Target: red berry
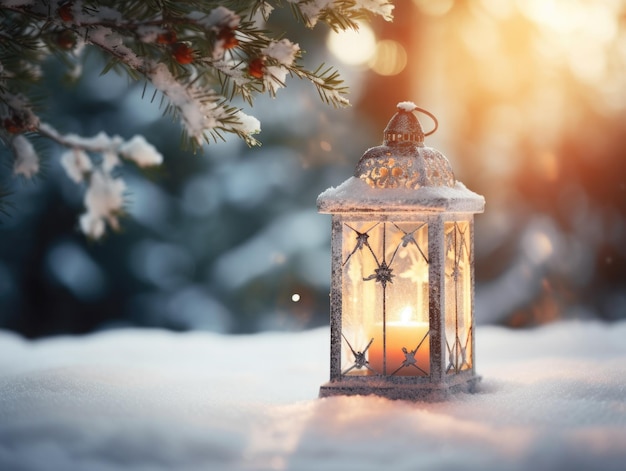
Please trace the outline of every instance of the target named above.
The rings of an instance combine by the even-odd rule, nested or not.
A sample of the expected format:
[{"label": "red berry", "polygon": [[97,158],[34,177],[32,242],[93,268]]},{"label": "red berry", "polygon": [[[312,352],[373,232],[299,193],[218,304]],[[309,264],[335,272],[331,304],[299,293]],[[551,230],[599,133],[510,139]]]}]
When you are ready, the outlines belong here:
[{"label": "red berry", "polygon": [[187,45],[183,43],[175,43],[172,48],[172,52],[175,59],[179,64],[188,64],[194,61],[193,54],[193,50]]},{"label": "red berry", "polygon": [[9,133],[14,134],[18,134],[24,131],[24,126],[20,123],[18,119],[5,118],[3,122],[3,126]]},{"label": "red berry", "polygon": [[173,31],[168,31],[166,32],[158,35],[156,41],[159,44],[173,44],[177,41],[177,37],[175,32]]},{"label": "red berry", "polygon": [[73,48],[76,44],[76,37],[72,31],[69,30],[65,30],[59,33],[58,33],[55,40],[58,46],[62,49],[68,50]]},{"label": "red berry", "polygon": [[60,18],[65,22],[71,22],[74,20],[74,16],[72,10],[73,6],[73,2],[67,2],[62,5],[58,8],[57,12]]},{"label": "red berry", "polygon": [[236,47],[239,43],[238,39],[235,36],[235,32],[232,28],[224,27],[219,31],[217,35],[217,39],[223,41],[222,47],[225,49],[230,49]]},{"label": "red berry", "polygon": [[261,80],[264,76],[265,66],[264,59],[260,57],[254,59],[249,63],[248,72],[251,76]]}]

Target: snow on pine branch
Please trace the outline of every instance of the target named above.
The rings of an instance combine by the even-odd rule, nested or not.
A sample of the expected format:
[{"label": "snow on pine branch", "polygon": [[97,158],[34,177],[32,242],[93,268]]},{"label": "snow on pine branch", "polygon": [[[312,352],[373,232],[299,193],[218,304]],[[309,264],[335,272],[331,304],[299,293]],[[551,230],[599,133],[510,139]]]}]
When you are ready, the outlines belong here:
[{"label": "snow on pine branch", "polygon": [[299,45],[293,43],[287,39],[282,39],[279,41],[271,41],[269,45],[262,50],[264,56],[265,56],[277,64],[264,67],[264,86],[272,96],[275,96],[277,90],[285,86],[285,80],[300,51]]},{"label": "snow on pine branch", "polygon": [[12,138],[11,145],[15,155],[15,161],[13,167],[13,171],[15,175],[22,175],[29,179],[39,172],[39,158],[32,144],[23,135],[19,135]]},{"label": "snow on pine branch", "polygon": [[[13,152],[13,174],[31,178],[40,171],[39,157],[29,138],[34,134],[54,141],[66,149],[61,155],[61,165],[71,180],[86,187],[84,203],[86,210],[80,220],[80,228],[91,237],[100,238],[109,226],[116,230],[123,205],[124,182],[111,174],[125,159],[141,167],[161,164],[162,155],[140,135],[126,141],[118,136],[111,137],[103,132],[91,138],[58,133],[52,125],[42,123],[35,110],[44,108],[31,102],[35,83],[45,77],[44,62],[54,56],[68,67],[68,74],[78,81],[82,70],[83,53],[90,48],[98,50],[109,60],[102,73],[114,69],[126,73],[131,80],[147,80],[164,97],[165,111],[179,118],[184,134],[195,148],[203,142],[222,137],[222,133],[236,134],[250,145],[259,144],[254,137],[262,129],[259,119],[230,104],[234,98],[241,97],[252,106],[255,94],[266,93],[274,97],[289,75],[312,82],[324,102],[340,107],[350,105],[345,96],[347,90],[335,69],[322,66],[311,72],[299,64],[300,46],[264,25],[275,8],[264,0],[226,0],[178,2],[142,2],[138,0],[5,0],[0,3],[0,52],[0,140]],[[310,27],[321,21],[336,29],[356,28],[355,21],[369,15],[379,16],[388,21],[392,19],[393,5],[385,0],[288,0],[296,17]]]},{"label": "snow on pine branch", "polygon": [[136,163],[138,166],[143,167],[158,165],[162,164],[163,157],[156,149],[156,148],[146,141],[144,137],[140,135],[136,135],[130,140],[121,144],[119,147],[119,152],[123,157]]},{"label": "snow on pine branch", "polygon": [[80,218],[80,227],[83,232],[90,237],[97,239],[104,235],[106,222],[113,230],[119,230],[118,216],[123,212],[123,206],[124,202],[123,195],[126,189],[124,181],[120,178],[116,178],[99,168],[91,174],[89,181],[89,185],[85,194],[84,203],[87,210]]},{"label": "snow on pine branch", "polygon": [[93,239],[99,239],[105,234],[107,225],[114,230],[119,230],[118,217],[124,213],[124,194],[127,186],[121,177],[113,175],[113,171],[122,164],[121,158],[135,163],[140,167],[160,165],[164,158],[143,136],[137,135],[127,141],[118,136],[108,136],[104,131],[89,139],[72,134],[62,135],[46,123],[42,123],[40,128],[42,133],[69,149],[61,155],[61,164],[69,178],[77,184],[85,183],[87,186],[84,198],[85,212],[79,219],[81,231]]},{"label": "snow on pine branch", "polygon": [[[222,131],[236,134],[251,144],[258,143],[251,135],[260,130],[260,124],[228,105],[236,92],[251,104],[254,92],[261,90],[275,96],[277,89],[285,86],[286,75],[294,72],[300,48],[287,39],[272,40],[263,25],[254,19],[259,10],[266,20],[273,8],[264,1],[252,0],[246,3],[238,0],[173,3],[150,2],[140,5],[135,2],[114,1],[50,0],[15,1],[0,4],[0,9],[34,23],[21,32],[26,36],[31,35],[38,43],[37,49],[49,55],[57,49],[67,56],[83,50],[85,45],[94,45],[112,59],[104,70],[122,65],[132,79],[146,78],[172,102],[168,109],[181,118],[185,133],[196,146],[208,135],[214,137]],[[393,6],[387,0],[288,0],[311,27],[319,21],[325,21],[335,28],[355,27],[351,20],[369,13],[391,21]],[[344,106],[348,103],[344,96],[346,89],[334,82],[324,82],[322,99],[336,106]],[[310,81],[320,90],[320,78],[307,71],[295,74]],[[38,29],[47,35],[36,35]]]},{"label": "snow on pine branch", "polygon": [[325,21],[334,29],[358,28],[355,20],[360,18],[366,13],[380,16],[387,21],[392,21],[394,6],[387,0],[288,0],[303,19],[308,27],[312,28],[320,21]]},{"label": "snow on pine branch", "polygon": [[165,64],[155,62],[147,70],[147,74],[154,87],[161,92],[177,110],[189,136],[199,145],[201,145],[206,132],[210,132],[216,128],[237,134],[244,138],[252,146],[258,142],[251,136],[260,131],[260,123],[256,118],[247,115],[240,111],[236,112],[220,104],[224,99],[212,91],[208,92],[192,84],[188,85],[182,83],[174,77]]}]

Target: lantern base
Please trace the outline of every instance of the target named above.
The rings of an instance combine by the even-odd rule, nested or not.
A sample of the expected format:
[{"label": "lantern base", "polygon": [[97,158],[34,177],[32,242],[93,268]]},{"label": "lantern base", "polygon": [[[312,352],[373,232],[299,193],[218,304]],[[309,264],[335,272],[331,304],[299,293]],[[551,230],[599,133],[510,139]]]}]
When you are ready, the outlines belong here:
[{"label": "lantern base", "polygon": [[331,381],[322,385],[319,394],[319,398],[344,395],[348,396],[359,395],[374,395],[394,400],[421,401],[442,401],[459,392],[474,393],[481,376],[473,375],[457,375],[445,381],[437,383],[429,382],[414,383],[389,381],[384,379],[376,379],[369,377],[361,377],[347,378],[337,381]]}]

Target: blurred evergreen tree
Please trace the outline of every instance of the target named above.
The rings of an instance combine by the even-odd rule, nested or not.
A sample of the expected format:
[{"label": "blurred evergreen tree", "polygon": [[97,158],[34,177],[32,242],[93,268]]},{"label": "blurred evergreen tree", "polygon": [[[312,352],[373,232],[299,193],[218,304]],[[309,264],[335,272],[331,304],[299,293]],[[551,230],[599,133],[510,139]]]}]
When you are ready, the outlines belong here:
[{"label": "blurred evergreen tree", "polygon": [[[176,1],[24,0],[10,0],[0,5],[0,138],[13,155],[13,173],[29,178],[38,173],[40,167],[38,153],[29,138],[33,135],[48,139],[66,148],[61,161],[69,177],[77,183],[86,183],[85,204],[87,210],[80,220],[82,231],[94,238],[102,237],[107,226],[117,230],[119,214],[123,211],[124,182],[111,172],[126,159],[142,167],[161,164],[162,154],[139,135],[127,140],[102,132],[88,138],[58,130],[57,117],[45,116],[45,101],[35,100],[36,88],[47,70],[41,66],[53,58],[67,66],[67,77],[75,80],[82,75],[84,55],[92,50],[101,53],[106,59],[102,74],[114,69],[134,81],[144,81],[144,92],[160,102],[163,111],[181,122],[183,134],[183,143],[195,150],[204,143],[223,138],[224,134],[235,134],[251,145],[258,144],[254,137],[260,130],[260,122],[233,102],[238,99],[252,106],[256,94],[265,93],[273,97],[291,75],[314,85],[322,101],[337,106],[347,106],[346,89],[336,70],[323,64],[312,71],[301,65],[301,47],[274,30],[268,21],[275,7],[265,0]],[[369,13],[390,20],[393,7],[386,0],[364,1],[323,1],[299,0],[288,2],[296,20],[311,28],[320,21],[336,29],[357,28],[356,21]],[[96,112],[106,111],[102,104]]]},{"label": "blurred evergreen tree", "polygon": [[[260,14],[269,2],[13,2],[0,5],[1,31],[13,31],[0,39],[2,136],[0,179],[15,187],[15,173],[20,187],[3,200],[14,206],[2,220],[0,252],[0,325],[31,337],[61,333],[82,333],[109,326],[158,326],[181,330],[195,328],[234,332],[316,325],[326,321],[326,222],[315,213],[312,202],[319,191],[342,178],[315,164],[316,156],[327,160],[331,143],[333,160],[339,161],[349,144],[341,125],[331,124],[322,103],[345,104],[344,89],[334,69],[325,68],[312,72],[301,63],[299,46],[270,31],[284,31],[317,57],[325,30],[304,30],[318,19],[335,28],[354,27],[365,11],[355,2],[336,2],[316,13],[302,9],[307,2],[288,2],[301,22],[299,27],[289,9],[276,9],[268,23]],[[207,128],[205,144],[189,132],[185,105],[167,90],[160,89],[149,69],[133,69],[132,55],[165,68],[185,90],[202,86],[215,91],[199,97],[202,106],[224,106],[226,119]],[[255,111],[267,117],[262,148],[249,152],[244,142],[254,143],[252,135],[241,130],[245,120],[240,108],[256,94]],[[224,7],[240,19],[233,38],[211,23],[187,28],[182,18],[204,12],[206,20],[216,10],[227,16]],[[76,231],[75,215],[84,203],[101,226],[80,221],[79,228],[95,239],[105,234],[104,225],[119,231],[102,242],[93,242]],[[171,43],[153,39],[166,32],[192,47],[192,62],[180,63]],[[158,163],[164,155],[162,165],[148,171],[122,165],[118,157],[129,158],[133,134],[148,139],[135,144],[135,163]],[[89,207],[88,195],[96,173],[105,174],[103,207]],[[275,244],[266,258],[249,259],[246,247],[263,247],[282,236],[287,250]],[[277,108],[273,98],[289,74],[306,80],[293,83],[280,92],[289,105]],[[160,116],[150,98],[155,89],[163,93],[166,116]],[[250,68],[250,58],[263,56],[263,75]],[[182,119],[183,130],[188,129],[181,148],[180,130],[171,123],[172,115]],[[238,134],[244,140],[219,142],[223,131]],[[231,45],[217,59],[213,56],[222,39]],[[305,87],[311,81],[322,95],[318,102]],[[284,51],[295,51],[294,62],[282,62]],[[159,7],[164,18],[173,15],[177,21],[155,20]],[[270,49],[275,44],[292,45],[281,53]],[[74,182],[86,189],[82,202]],[[232,75],[222,69],[227,57]],[[99,70],[120,72],[98,77]],[[386,2],[379,2],[383,13],[390,10]],[[94,34],[106,44],[88,40]],[[121,227],[116,220],[129,212]],[[147,18],[146,29],[137,25]],[[194,155],[200,148],[205,156]]]}]

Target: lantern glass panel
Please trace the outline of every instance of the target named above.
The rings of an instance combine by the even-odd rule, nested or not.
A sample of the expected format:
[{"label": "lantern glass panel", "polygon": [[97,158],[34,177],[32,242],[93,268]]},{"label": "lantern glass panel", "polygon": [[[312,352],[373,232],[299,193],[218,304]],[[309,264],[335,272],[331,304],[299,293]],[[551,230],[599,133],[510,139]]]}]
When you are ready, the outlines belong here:
[{"label": "lantern glass panel", "polygon": [[446,370],[447,374],[454,374],[472,368],[472,301],[471,232],[471,224],[467,221],[453,221],[444,223],[446,256],[445,263],[445,308]]},{"label": "lantern glass panel", "polygon": [[428,227],[424,221],[379,221],[354,219],[342,221],[342,332],[341,367],[342,375],[428,376],[430,371],[429,307]]}]

